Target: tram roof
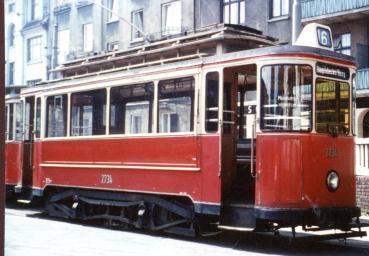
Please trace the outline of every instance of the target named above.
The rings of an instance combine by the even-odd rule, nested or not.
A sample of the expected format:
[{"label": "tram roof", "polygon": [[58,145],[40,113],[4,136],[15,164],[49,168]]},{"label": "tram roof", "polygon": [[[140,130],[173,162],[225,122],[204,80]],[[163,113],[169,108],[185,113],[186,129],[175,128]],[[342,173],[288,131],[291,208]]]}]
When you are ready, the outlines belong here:
[{"label": "tram roof", "polygon": [[[261,48],[228,53],[226,53],[219,55],[191,59],[174,62],[163,63],[162,65],[158,65],[150,66],[150,72],[155,72],[165,70],[175,69],[179,67],[184,68],[198,67],[202,65],[210,65],[220,63],[236,62],[238,60],[261,57],[274,57],[303,56],[310,57],[325,58],[339,61],[345,64],[353,66],[355,65],[354,58],[350,56],[327,50],[303,46],[298,46],[285,45],[281,46],[274,46]],[[129,69],[125,69],[119,68],[95,73],[91,73],[79,76],[69,77],[58,80],[54,80],[39,84],[36,86],[23,89],[22,92],[26,94],[31,94],[39,91],[52,90],[61,86],[70,86],[79,85],[83,83],[90,82],[95,79],[98,81],[99,79],[112,76],[112,78],[117,74],[121,75],[134,76],[149,70],[146,66]]]}]

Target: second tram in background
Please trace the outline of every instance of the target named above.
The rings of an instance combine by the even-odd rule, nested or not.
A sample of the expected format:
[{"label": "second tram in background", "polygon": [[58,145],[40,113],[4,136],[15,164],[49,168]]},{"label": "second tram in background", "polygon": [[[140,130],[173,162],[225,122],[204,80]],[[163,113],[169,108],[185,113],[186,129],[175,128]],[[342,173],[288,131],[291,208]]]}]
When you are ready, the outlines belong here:
[{"label": "second tram in background", "polygon": [[[306,230],[339,229],[347,232],[334,237],[360,236],[366,233],[352,230],[352,219],[358,220],[360,213],[355,201],[354,149],[352,122],[354,100],[353,87],[356,65],[352,58],[332,51],[332,42],[329,28],[321,25],[311,24],[305,28],[295,46],[272,46],[272,40],[251,29],[222,25],[180,38],[153,43],[144,47],[70,62],[53,71],[63,75],[60,79],[22,90],[20,100],[8,103],[7,181],[16,188],[15,192],[30,193],[33,197],[47,198],[46,208],[49,215],[67,218],[100,219],[122,225],[191,235],[205,232],[213,227],[262,231],[270,231],[285,227],[303,226]],[[23,130],[23,135],[19,137],[19,129]]]}]

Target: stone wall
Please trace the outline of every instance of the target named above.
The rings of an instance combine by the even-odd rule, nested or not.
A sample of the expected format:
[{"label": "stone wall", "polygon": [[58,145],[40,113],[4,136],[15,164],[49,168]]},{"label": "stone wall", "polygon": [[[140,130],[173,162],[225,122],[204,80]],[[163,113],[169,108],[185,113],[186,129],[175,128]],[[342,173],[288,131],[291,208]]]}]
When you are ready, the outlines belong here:
[{"label": "stone wall", "polygon": [[356,179],[356,190],[357,204],[361,209],[362,215],[369,215],[369,176],[357,176]]}]

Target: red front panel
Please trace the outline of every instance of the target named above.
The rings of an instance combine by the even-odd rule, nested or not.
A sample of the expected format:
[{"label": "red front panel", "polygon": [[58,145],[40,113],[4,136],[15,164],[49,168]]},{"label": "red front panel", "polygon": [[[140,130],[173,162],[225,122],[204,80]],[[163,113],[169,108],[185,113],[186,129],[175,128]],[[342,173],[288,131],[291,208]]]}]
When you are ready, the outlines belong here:
[{"label": "red front panel", "polygon": [[22,155],[23,151],[23,144],[19,142],[16,142],[12,143],[6,143],[5,148],[5,184],[8,185],[14,185],[21,184],[22,178],[22,171],[23,159]]},{"label": "red front panel", "polygon": [[[355,206],[355,185],[354,162],[354,143],[352,137],[333,137],[329,135],[317,134],[288,134],[266,133],[257,135],[257,171],[258,175],[256,181],[256,206],[261,207],[284,208],[340,207],[351,207]],[[335,170],[338,174],[340,178],[340,185],[337,191],[333,192],[328,191],[326,181],[327,174],[329,170]]]},{"label": "red front panel", "polygon": [[197,137],[193,136],[183,137],[140,138],[92,139],[70,140],[35,142],[34,158],[36,169],[33,179],[35,188],[42,188],[48,185],[55,185],[76,187],[103,188],[117,190],[136,191],[188,195],[195,201],[200,201],[214,203],[220,203],[220,181],[218,176],[219,166],[219,136],[211,136]]}]

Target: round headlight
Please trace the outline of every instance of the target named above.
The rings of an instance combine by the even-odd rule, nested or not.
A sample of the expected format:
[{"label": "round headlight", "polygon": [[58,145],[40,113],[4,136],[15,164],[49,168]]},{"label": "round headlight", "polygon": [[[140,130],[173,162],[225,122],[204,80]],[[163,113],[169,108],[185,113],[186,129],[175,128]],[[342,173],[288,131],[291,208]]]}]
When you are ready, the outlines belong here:
[{"label": "round headlight", "polygon": [[338,175],[336,171],[332,170],[330,171],[329,171],[326,179],[327,187],[330,192],[333,192],[337,190],[339,186],[340,180]]}]

